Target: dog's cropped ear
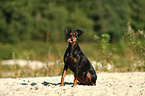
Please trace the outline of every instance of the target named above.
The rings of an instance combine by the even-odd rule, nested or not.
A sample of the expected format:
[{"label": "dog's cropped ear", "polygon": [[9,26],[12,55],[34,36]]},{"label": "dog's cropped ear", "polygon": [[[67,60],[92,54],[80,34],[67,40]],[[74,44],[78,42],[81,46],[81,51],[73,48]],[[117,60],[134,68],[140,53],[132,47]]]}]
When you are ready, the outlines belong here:
[{"label": "dog's cropped ear", "polygon": [[78,29],[76,30],[78,34],[78,37],[82,35],[84,32],[84,31]]},{"label": "dog's cropped ear", "polygon": [[65,31],[67,36],[69,36],[69,34],[71,31],[71,29],[66,29]]}]

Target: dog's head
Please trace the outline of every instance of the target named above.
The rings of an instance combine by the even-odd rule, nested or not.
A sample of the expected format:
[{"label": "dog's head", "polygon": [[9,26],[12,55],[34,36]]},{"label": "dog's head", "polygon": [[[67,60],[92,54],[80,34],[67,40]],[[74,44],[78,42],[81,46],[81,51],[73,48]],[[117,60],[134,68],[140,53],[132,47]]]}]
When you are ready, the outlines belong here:
[{"label": "dog's head", "polygon": [[75,45],[75,44],[78,39],[84,32],[84,31],[78,29],[76,30],[66,29],[65,31],[68,38],[68,40],[67,41],[73,45]]}]

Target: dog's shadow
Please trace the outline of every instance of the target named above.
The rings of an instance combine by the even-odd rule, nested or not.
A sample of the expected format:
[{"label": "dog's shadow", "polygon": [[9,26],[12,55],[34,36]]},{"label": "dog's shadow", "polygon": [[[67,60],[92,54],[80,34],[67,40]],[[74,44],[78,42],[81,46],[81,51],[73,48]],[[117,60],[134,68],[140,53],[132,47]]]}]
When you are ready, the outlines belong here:
[{"label": "dog's shadow", "polygon": [[[57,86],[61,84],[62,83],[54,83],[43,81],[45,82],[41,83],[42,85],[47,86],[52,86],[50,85]],[[64,86],[67,85],[73,85],[73,83],[71,82],[64,82]],[[77,84],[79,84],[78,82]]]},{"label": "dog's shadow", "polygon": [[[43,81],[45,82],[41,83],[42,85],[47,86],[58,86],[62,83],[54,83]],[[73,85],[73,83],[71,82],[64,82],[64,86],[67,85]],[[34,82],[29,85],[34,86],[38,84]],[[28,85],[28,83],[21,83],[21,85]],[[83,84],[82,84],[79,82],[76,83],[79,85],[85,85]]]}]

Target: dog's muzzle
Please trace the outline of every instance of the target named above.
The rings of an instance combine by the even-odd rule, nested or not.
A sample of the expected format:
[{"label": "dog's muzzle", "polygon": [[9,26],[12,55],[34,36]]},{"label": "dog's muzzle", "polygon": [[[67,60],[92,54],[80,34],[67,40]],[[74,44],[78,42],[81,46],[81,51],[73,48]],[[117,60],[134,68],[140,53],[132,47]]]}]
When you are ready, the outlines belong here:
[{"label": "dog's muzzle", "polygon": [[70,37],[67,41],[70,43],[74,43],[70,40],[72,39]]}]

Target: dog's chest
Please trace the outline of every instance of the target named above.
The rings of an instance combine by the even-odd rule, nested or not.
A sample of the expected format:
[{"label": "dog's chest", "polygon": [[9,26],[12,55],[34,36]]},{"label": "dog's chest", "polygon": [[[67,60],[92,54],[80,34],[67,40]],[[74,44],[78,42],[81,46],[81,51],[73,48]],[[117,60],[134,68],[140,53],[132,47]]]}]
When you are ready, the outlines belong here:
[{"label": "dog's chest", "polygon": [[75,54],[72,52],[73,53],[69,52],[67,53],[66,53],[64,58],[65,58],[64,62],[68,65],[71,70],[74,71],[77,65],[76,64],[76,60],[77,62],[76,58],[76,54]]}]

